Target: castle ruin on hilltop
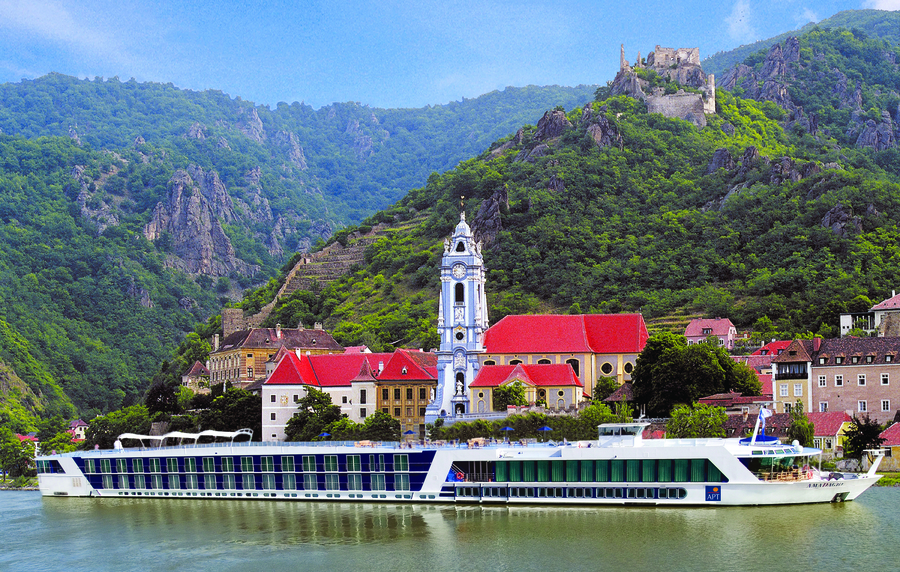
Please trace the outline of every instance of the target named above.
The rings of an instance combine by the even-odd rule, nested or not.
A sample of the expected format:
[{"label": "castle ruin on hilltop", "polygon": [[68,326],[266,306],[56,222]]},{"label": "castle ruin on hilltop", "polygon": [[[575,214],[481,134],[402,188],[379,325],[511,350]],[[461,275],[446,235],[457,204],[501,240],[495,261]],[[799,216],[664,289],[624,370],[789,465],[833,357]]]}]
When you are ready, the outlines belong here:
[{"label": "castle ruin on hilltop", "polygon": [[[675,117],[690,121],[699,127],[706,126],[706,114],[715,114],[715,77],[704,73],[700,65],[699,48],[665,48],[658,45],[643,61],[639,51],[633,67],[626,61],[623,43],[620,55],[620,69],[611,87],[611,95],[626,95],[645,101],[650,113],[659,113],[667,117]],[[647,69],[668,80],[676,82],[682,86],[699,90],[699,93],[681,88],[677,92],[667,94],[662,87],[650,87],[650,82],[638,76],[637,69]]]}]

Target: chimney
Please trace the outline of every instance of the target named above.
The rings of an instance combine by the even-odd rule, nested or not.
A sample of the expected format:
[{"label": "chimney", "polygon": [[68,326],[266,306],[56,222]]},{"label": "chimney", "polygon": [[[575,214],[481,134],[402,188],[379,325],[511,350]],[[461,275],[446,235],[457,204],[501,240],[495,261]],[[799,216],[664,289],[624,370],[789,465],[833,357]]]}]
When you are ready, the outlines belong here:
[{"label": "chimney", "polygon": [[281,339],[282,335],[281,327],[282,327],[280,323],[277,323],[276,326],[276,337],[277,339]]},{"label": "chimney", "polygon": [[297,355],[298,359],[302,361],[302,357],[303,357],[301,349],[298,348],[294,350],[296,355]]},{"label": "chimney", "polygon": [[317,330],[323,330],[323,324],[320,322],[315,322],[314,325],[314,329]]},{"label": "chimney", "polygon": [[817,337],[813,339],[814,344],[813,347],[814,351],[817,352],[820,350],[821,346],[822,338]]},{"label": "chimney", "polygon": [[377,374],[381,375],[380,374],[384,367],[384,363],[383,361],[379,361]]},{"label": "chimney", "polygon": [[219,347],[219,334],[217,333],[213,335],[212,345],[213,347],[213,352],[218,351]]}]

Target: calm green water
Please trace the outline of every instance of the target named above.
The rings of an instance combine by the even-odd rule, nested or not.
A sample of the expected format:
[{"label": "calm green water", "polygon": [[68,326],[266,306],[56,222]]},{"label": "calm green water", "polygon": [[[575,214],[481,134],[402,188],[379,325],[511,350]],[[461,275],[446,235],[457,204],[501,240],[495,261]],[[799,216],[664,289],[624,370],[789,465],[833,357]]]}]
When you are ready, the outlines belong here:
[{"label": "calm green water", "polygon": [[540,570],[544,571],[601,570],[677,571],[682,570],[900,570],[900,488],[875,488],[853,503],[786,507],[698,509],[521,507],[509,508],[186,500],[104,499],[44,499],[35,492],[0,492],[0,522],[4,526],[0,547],[0,571],[63,570],[83,571],[156,570],[274,571],[283,570],[383,570],[444,572]]}]

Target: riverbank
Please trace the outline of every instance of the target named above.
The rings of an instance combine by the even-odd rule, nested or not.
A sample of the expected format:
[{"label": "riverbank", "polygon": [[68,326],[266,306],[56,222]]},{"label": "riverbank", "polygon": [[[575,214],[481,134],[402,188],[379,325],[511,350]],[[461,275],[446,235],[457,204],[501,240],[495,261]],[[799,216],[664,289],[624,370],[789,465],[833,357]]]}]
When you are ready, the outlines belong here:
[{"label": "riverbank", "polygon": [[31,478],[15,479],[10,479],[4,482],[0,482],[0,491],[29,491],[38,490],[38,483],[36,477],[29,477]]},{"label": "riverbank", "polygon": [[900,487],[900,473],[896,472],[887,472],[883,473],[878,473],[883,475],[881,479],[876,483],[876,486],[889,487]]}]

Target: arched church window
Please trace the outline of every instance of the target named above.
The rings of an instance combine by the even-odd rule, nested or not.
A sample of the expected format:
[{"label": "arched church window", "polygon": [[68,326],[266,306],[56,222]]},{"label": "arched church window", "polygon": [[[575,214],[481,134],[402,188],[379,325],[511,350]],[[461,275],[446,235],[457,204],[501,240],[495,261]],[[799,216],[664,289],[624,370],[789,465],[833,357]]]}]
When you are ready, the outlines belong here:
[{"label": "arched church window", "polygon": [[456,248],[456,252],[465,252],[465,248],[464,243],[463,241],[459,241],[457,244]]},{"label": "arched church window", "polygon": [[625,373],[630,375],[633,371],[633,364],[629,362],[625,364],[623,369]]},{"label": "arched church window", "polygon": [[570,365],[574,371],[574,372],[576,376],[580,376],[580,364],[578,360],[573,358],[566,361],[566,363]]},{"label": "arched church window", "polygon": [[490,365],[496,365],[496,361],[492,359],[490,360],[485,360],[484,364],[485,366]]},{"label": "arched church window", "polygon": [[548,359],[545,358],[538,360],[537,364],[551,364],[551,361]]},{"label": "arched church window", "polygon": [[524,363],[521,361],[523,360],[516,359],[509,361],[509,365],[516,365]]},{"label": "arched church window", "polygon": [[455,302],[458,306],[464,304],[464,286],[461,282],[455,285]]}]

